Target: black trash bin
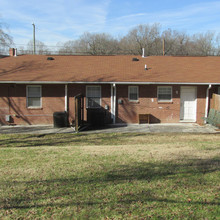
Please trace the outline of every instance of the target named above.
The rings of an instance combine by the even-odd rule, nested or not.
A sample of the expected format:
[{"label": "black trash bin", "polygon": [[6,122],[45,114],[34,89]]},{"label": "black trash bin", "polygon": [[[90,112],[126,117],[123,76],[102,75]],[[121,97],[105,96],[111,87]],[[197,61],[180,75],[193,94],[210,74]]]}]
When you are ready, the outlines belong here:
[{"label": "black trash bin", "polygon": [[88,123],[89,123],[93,126],[104,126],[105,122],[105,115],[106,115],[105,111],[100,110],[96,109],[88,109],[87,112],[87,117]]},{"label": "black trash bin", "polygon": [[54,127],[59,128],[64,127],[68,127],[68,116],[67,112],[55,112],[54,111],[53,116]]}]

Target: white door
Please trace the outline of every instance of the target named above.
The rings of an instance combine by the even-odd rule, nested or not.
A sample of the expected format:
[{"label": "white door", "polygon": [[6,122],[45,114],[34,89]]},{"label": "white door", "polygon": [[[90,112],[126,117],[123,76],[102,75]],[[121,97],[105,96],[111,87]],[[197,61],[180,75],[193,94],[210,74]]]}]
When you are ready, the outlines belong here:
[{"label": "white door", "polygon": [[195,122],[196,121],[197,97],[196,98],[197,94],[196,87],[190,87],[184,86],[182,87],[181,88],[180,105],[180,120],[188,121],[193,122]]}]

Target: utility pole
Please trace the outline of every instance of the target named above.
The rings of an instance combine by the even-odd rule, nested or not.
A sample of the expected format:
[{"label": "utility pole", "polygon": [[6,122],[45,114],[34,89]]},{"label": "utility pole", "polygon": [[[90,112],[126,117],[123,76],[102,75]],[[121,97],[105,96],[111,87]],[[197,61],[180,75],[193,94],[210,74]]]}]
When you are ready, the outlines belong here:
[{"label": "utility pole", "polygon": [[163,39],[163,56],[165,56],[165,39]]},{"label": "utility pole", "polygon": [[33,22],[32,26],[33,24],[33,54],[35,55],[36,50],[35,41],[35,24]]}]

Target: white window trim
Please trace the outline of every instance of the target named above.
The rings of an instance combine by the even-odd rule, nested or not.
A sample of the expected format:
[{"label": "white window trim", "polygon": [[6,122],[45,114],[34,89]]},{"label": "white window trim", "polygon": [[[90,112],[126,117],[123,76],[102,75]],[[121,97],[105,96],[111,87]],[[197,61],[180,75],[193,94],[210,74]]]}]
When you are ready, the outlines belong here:
[{"label": "white window trim", "polygon": [[218,86],[218,92],[217,90],[219,96],[220,94],[220,86]]},{"label": "white window trim", "polygon": [[[102,105],[102,98],[101,93],[102,95],[101,86],[97,85],[92,85],[94,86],[90,85],[88,86],[86,86],[86,108],[91,109],[100,109]],[[100,106],[98,107],[88,107],[88,97],[87,96],[88,92],[88,88],[90,87],[99,87],[100,89]]]},{"label": "white window trim", "polygon": [[[129,102],[139,102],[139,86],[132,86],[128,86],[128,98]],[[134,88],[135,87],[137,88],[137,100],[130,99],[130,88]]]},{"label": "white window trim", "polygon": [[[40,85],[27,85],[26,88],[26,107],[29,109],[37,109],[42,108],[42,86]],[[28,88],[31,87],[40,87],[40,106],[35,106],[37,107],[32,106],[28,106],[28,97],[29,99],[28,92]]]},{"label": "white window trim", "polygon": [[[160,102],[167,102],[168,103],[173,101],[173,93],[172,89],[173,91],[172,86],[158,86],[157,89],[157,101]],[[159,94],[159,89],[161,88],[171,88],[171,99],[169,100],[159,100],[158,96]]]}]

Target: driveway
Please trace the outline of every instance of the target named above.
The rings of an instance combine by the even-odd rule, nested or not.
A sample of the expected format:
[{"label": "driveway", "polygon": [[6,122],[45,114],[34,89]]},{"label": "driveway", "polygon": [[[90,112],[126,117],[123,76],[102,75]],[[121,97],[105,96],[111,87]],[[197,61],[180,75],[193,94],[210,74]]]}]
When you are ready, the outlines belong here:
[{"label": "driveway", "polygon": [[[124,133],[131,132],[154,133],[210,133],[219,133],[218,129],[210,125],[207,125],[201,126],[197,124],[193,123],[177,123],[175,124],[142,124],[114,125],[108,125],[102,128],[94,128],[96,129],[87,128],[81,131],[80,133],[109,133],[120,132]],[[43,134],[66,133],[75,133],[75,132],[74,128],[70,127],[64,128],[55,128],[51,125],[41,125],[35,126],[37,125],[25,126],[20,126],[16,125],[18,126],[0,126],[0,133],[5,134]]]}]

